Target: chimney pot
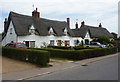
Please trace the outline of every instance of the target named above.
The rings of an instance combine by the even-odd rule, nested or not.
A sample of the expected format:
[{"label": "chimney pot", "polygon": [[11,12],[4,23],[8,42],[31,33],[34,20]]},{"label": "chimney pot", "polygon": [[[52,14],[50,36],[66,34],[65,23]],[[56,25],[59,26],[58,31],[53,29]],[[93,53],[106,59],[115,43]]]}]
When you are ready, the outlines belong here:
[{"label": "chimney pot", "polygon": [[101,23],[100,22],[99,27],[102,27]]},{"label": "chimney pot", "polygon": [[81,27],[84,27],[85,23],[84,21],[82,22],[81,23]]},{"label": "chimney pot", "polygon": [[37,11],[37,7],[36,10],[35,9],[32,13],[32,17],[36,18],[40,18],[40,12]]},{"label": "chimney pot", "polygon": [[4,32],[5,34],[7,22],[7,18],[5,18],[4,25]]},{"label": "chimney pot", "polygon": [[67,18],[67,22],[69,29],[70,27],[70,18]]},{"label": "chimney pot", "polygon": [[75,27],[76,25],[76,29],[78,29],[78,23],[76,21]]},{"label": "chimney pot", "polygon": [[36,11],[37,13],[37,9],[36,7]]}]

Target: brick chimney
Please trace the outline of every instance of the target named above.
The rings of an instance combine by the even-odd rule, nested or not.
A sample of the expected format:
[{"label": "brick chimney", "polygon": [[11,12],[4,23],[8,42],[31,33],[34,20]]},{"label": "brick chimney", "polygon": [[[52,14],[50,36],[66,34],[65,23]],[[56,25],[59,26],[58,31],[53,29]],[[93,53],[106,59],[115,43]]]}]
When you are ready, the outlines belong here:
[{"label": "brick chimney", "polygon": [[76,25],[76,29],[78,29],[78,23],[76,21],[75,27]]},{"label": "brick chimney", "polygon": [[100,22],[99,27],[102,27],[101,23]]},{"label": "brick chimney", "polygon": [[4,25],[4,32],[5,34],[7,23],[7,18],[5,18]]},{"label": "brick chimney", "polygon": [[70,27],[70,18],[67,18],[67,22],[69,29]]},{"label": "brick chimney", "polygon": [[81,23],[81,27],[84,27],[85,23],[84,21],[82,22]]},{"label": "brick chimney", "polygon": [[37,11],[37,7],[36,10],[35,9],[32,13],[32,17],[36,18],[40,18],[40,12]]}]

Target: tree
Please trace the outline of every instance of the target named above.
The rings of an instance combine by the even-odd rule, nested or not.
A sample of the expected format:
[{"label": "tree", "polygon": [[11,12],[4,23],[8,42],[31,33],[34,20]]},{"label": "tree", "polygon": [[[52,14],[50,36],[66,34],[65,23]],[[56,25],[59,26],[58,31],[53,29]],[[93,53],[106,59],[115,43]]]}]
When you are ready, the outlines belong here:
[{"label": "tree", "polygon": [[99,36],[97,41],[103,44],[106,44],[110,42],[110,39],[108,37],[104,36],[100,36],[100,38]]},{"label": "tree", "polygon": [[115,37],[113,38],[117,38],[117,34],[113,32],[111,34]]}]

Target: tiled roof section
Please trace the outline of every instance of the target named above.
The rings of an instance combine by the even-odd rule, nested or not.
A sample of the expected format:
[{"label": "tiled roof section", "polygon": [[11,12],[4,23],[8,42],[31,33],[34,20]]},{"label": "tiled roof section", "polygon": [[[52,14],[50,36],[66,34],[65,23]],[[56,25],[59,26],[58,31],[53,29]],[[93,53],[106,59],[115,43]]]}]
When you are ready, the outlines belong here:
[{"label": "tiled roof section", "polygon": [[[67,22],[63,21],[47,20],[49,19],[40,18],[36,19],[31,16],[29,16],[18,14],[14,12],[10,12],[10,16],[9,14],[10,20],[12,20],[15,30],[18,36],[19,35],[27,35],[29,31],[29,28],[32,24],[34,26],[39,33],[39,35],[44,36],[48,35],[48,29],[51,25],[54,29],[54,31],[55,31],[57,36],[61,36],[64,35],[64,34],[62,30],[66,27],[68,27]],[[68,33],[69,31],[70,36],[74,36],[74,34],[70,29],[69,27],[68,29]]]},{"label": "tiled roof section", "polygon": [[109,33],[109,32],[106,28],[100,27],[95,27],[86,25],[83,27],[78,28],[80,29],[72,29],[72,31],[73,31],[75,36],[78,37],[82,37],[83,39],[88,31],[89,33],[91,38],[97,38],[101,36],[106,36],[110,38],[113,38],[113,35]]}]

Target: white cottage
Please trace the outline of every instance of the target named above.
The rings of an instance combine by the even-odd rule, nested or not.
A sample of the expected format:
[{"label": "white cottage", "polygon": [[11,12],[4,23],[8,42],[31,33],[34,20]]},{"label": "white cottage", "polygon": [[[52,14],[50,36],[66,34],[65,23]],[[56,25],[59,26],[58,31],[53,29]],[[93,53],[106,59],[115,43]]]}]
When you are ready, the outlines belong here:
[{"label": "white cottage", "polygon": [[85,41],[86,39],[90,41],[94,38],[96,38],[100,36],[105,35],[103,36],[114,37],[107,31],[108,30],[99,25],[99,27],[88,26],[84,24],[84,20],[81,24],[81,26],[82,27],[78,28],[78,24],[76,22],[76,28],[74,29],[70,29],[70,20],[71,19],[67,18],[67,22],[65,21],[60,21],[45,19],[40,17],[40,13],[36,10],[38,9],[36,8],[37,9],[32,12],[32,16],[28,16],[19,14],[14,12],[10,12],[8,19],[9,20],[5,19],[4,26],[4,36],[2,38],[2,46],[4,46],[8,43],[13,42],[17,43],[19,42],[23,43],[23,42],[29,47],[41,47],[49,45],[62,46],[66,46],[64,45],[71,46],[77,46],[77,41],[78,39],[80,43],[85,43]]},{"label": "white cottage", "polygon": [[[18,14],[14,12],[10,12],[8,19],[8,22],[6,19],[4,23],[5,23],[4,32],[5,34],[2,39],[2,44],[4,47],[7,43],[14,42],[19,42],[23,43],[23,42],[29,47],[41,47],[46,45],[65,46],[65,45],[70,46],[74,46],[74,41],[72,37],[74,36],[74,34],[70,28],[70,24],[69,24],[70,19],[68,18],[67,17],[67,22],[63,21],[58,21],[45,19],[40,17],[38,10],[37,12],[37,7],[36,10],[35,9],[32,13],[32,16],[29,16]],[[79,37],[81,41],[82,38]]]}]

